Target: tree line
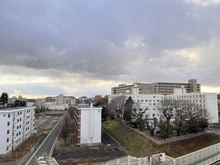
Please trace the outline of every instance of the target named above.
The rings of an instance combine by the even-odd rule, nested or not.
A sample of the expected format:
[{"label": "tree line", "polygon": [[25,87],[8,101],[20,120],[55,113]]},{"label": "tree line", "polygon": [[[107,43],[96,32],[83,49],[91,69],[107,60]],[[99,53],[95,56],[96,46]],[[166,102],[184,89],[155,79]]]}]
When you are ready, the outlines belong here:
[{"label": "tree line", "polygon": [[8,94],[4,92],[1,94],[0,101],[0,106],[1,104],[4,108],[6,106],[4,105],[8,103]]},{"label": "tree line", "polygon": [[[181,134],[194,133],[204,130],[208,125],[209,114],[207,110],[202,106],[192,102],[175,99],[163,99],[157,107],[160,114],[159,122],[155,114],[147,118],[145,115],[147,110],[150,108],[141,108],[139,104],[134,102],[130,95],[126,100],[126,96],[120,95],[122,96],[115,97],[111,100],[108,106],[108,117],[112,119],[117,119],[121,121],[125,124],[133,127],[138,128],[141,130],[148,129],[153,136],[156,128],[158,128],[157,132],[160,133],[161,138],[166,138],[170,137],[171,133],[176,132],[177,137],[181,135]],[[103,112],[106,113],[107,109]],[[107,115],[105,115],[105,119]]]},{"label": "tree line", "polygon": [[9,104],[8,101],[9,98],[7,97],[9,97],[7,93],[3,92],[1,95],[0,100],[0,105],[4,108],[6,104],[8,107],[15,107],[22,106],[26,106],[26,101],[22,100],[24,101],[20,100],[15,100],[13,104]]}]

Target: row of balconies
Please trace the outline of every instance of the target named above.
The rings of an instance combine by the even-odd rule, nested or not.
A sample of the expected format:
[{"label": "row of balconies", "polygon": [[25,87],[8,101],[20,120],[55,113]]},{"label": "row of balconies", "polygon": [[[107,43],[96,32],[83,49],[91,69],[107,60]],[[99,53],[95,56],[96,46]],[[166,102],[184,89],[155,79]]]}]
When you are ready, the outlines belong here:
[{"label": "row of balconies", "polygon": [[74,110],[74,115],[78,117],[81,117],[81,114],[80,114]]},{"label": "row of balconies", "polygon": [[81,125],[80,124],[76,124],[74,121],[74,125],[77,130],[80,130],[81,129]]}]

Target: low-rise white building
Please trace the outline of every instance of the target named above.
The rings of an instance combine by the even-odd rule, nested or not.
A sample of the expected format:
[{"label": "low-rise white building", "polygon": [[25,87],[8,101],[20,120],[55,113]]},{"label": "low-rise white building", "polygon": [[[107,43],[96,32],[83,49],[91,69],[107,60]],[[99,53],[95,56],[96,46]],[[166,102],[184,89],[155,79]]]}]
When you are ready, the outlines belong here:
[{"label": "low-rise white building", "polygon": [[90,145],[88,146],[94,145],[101,144],[101,108],[97,107],[93,107],[92,103],[91,106],[87,105],[77,105],[77,107],[74,107],[74,127],[77,144],[78,145],[82,146],[83,145]]},{"label": "low-rise white building", "polygon": [[19,145],[33,134],[34,130],[34,124],[35,116],[34,118],[35,111],[35,107],[24,107],[20,108],[12,108],[4,109],[0,110],[0,135],[1,139],[0,144],[0,155],[4,155],[16,149]]},{"label": "low-rise white building", "polygon": [[62,94],[57,95],[59,96],[53,97],[48,97],[45,99],[37,99],[36,101],[36,105],[37,109],[41,109],[58,110],[64,110],[70,108],[68,107],[72,107],[75,106],[76,102],[76,98],[73,96],[65,96]]}]

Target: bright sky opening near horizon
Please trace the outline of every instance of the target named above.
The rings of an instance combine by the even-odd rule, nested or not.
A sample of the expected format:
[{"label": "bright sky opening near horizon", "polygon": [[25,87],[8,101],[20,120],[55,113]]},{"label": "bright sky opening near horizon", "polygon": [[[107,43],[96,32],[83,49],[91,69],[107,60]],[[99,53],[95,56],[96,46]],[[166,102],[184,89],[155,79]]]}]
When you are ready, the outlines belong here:
[{"label": "bright sky opening near horizon", "polygon": [[98,94],[107,95],[111,93],[111,87],[116,86],[120,83],[132,84],[135,80],[146,83],[161,82],[188,82],[188,79],[196,79],[202,86],[202,92],[220,92],[220,10],[220,0],[137,0],[68,0],[0,0],[0,92],[6,92],[11,96],[21,95],[25,97],[34,98],[49,96],[54,96],[60,94],[78,96],[87,96],[92,97]]}]

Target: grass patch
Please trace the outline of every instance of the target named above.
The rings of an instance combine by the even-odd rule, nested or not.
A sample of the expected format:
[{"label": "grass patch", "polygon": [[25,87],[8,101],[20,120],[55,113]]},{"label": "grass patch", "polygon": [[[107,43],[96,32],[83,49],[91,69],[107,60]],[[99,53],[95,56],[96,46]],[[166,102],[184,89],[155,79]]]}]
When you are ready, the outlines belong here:
[{"label": "grass patch", "polygon": [[211,134],[213,133],[203,135],[189,139],[171,143],[165,144],[158,146],[150,141],[146,138],[129,129],[125,129],[118,121],[114,120],[108,120],[104,122],[103,121],[102,125],[105,129],[117,139],[124,147],[124,148],[130,155],[138,157],[144,157],[149,156],[156,153],[165,152],[166,154],[175,158],[195,151],[215,144],[220,141],[220,136],[216,134]]},{"label": "grass patch", "polygon": [[108,120],[104,122],[103,123],[103,127],[110,133],[120,142],[121,142],[127,152],[133,156],[137,156],[138,157],[142,156],[146,156],[146,153],[151,153],[153,152],[151,151],[156,149],[156,146],[147,139],[133,131],[128,128],[122,127],[121,126],[116,120]]},{"label": "grass patch", "polygon": [[55,147],[54,154],[56,154],[70,152],[76,149],[77,147],[75,136],[73,131],[71,128],[71,131],[69,135],[66,140],[67,142],[67,144],[64,143],[64,139],[60,137],[58,139],[58,145]]}]

